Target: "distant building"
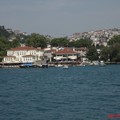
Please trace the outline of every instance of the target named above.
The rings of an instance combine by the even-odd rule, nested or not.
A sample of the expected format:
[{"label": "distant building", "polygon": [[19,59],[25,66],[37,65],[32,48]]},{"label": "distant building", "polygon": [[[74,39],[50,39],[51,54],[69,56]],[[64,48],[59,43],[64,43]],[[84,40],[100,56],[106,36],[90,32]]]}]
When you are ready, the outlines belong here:
[{"label": "distant building", "polygon": [[40,61],[43,56],[44,53],[43,50],[37,48],[25,46],[23,47],[21,47],[13,48],[7,51],[7,56],[4,57],[3,62],[6,63],[33,63],[37,61]]},{"label": "distant building", "polygon": [[114,36],[116,35],[120,35],[120,29],[115,28],[113,29],[107,29],[92,31],[80,33],[75,33],[69,37],[68,37],[70,41],[76,41],[82,38],[84,39],[85,38],[91,39],[92,40],[94,45],[96,46],[97,45],[102,45],[107,46],[107,42]]},{"label": "distant building", "polygon": [[59,50],[54,53],[54,55],[53,59],[57,61],[76,61],[78,57],[78,53],[74,51],[72,50],[74,49],[68,48],[63,48]]},{"label": "distant building", "polygon": [[55,49],[51,49],[49,50],[45,50],[44,53],[44,57],[46,57],[49,62],[53,62],[52,61],[53,54],[57,51]]}]

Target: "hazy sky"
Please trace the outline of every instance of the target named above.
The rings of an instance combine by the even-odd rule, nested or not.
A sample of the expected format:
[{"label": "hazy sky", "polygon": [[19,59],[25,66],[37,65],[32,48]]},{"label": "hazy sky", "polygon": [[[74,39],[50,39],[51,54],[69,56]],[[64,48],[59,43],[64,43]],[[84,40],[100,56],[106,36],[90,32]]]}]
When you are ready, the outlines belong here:
[{"label": "hazy sky", "polygon": [[12,28],[13,30],[18,29],[23,32],[31,33],[34,32],[46,35],[56,36],[61,36],[70,35],[76,32],[81,32],[100,29],[109,28],[120,27],[120,0],[0,0],[0,25],[4,25],[7,28]]}]

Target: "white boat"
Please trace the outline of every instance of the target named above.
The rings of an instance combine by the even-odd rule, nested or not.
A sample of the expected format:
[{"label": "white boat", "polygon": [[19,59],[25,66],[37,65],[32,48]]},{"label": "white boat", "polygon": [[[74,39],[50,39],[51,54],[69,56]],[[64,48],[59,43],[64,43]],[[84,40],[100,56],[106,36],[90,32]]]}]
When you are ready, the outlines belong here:
[{"label": "white boat", "polygon": [[63,69],[68,69],[69,68],[66,64],[65,66],[64,64]]},{"label": "white boat", "polygon": [[63,65],[59,64],[55,67],[63,67]]},{"label": "white boat", "polygon": [[105,65],[104,61],[100,61],[99,65],[101,66],[105,66]]}]

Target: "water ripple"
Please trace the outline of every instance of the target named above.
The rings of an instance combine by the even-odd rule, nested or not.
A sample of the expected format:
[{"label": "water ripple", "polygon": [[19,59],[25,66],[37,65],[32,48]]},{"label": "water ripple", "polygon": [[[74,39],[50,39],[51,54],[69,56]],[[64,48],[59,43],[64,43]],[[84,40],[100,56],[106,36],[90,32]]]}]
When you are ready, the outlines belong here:
[{"label": "water ripple", "polygon": [[106,115],[113,113],[120,113],[120,88],[119,90],[120,82],[119,78],[120,76],[120,65],[111,65],[104,67],[93,66],[79,67],[70,67],[67,71],[60,68],[56,68],[40,69],[39,68],[33,69],[0,69],[0,120],[91,120],[100,119],[104,120],[108,119]]}]

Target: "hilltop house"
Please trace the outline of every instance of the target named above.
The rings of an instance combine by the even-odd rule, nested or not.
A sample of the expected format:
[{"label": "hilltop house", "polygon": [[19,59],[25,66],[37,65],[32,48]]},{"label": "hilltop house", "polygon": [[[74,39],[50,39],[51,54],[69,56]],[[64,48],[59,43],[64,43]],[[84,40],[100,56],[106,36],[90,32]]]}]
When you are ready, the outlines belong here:
[{"label": "hilltop house", "polygon": [[44,52],[44,51],[38,48],[31,47],[25,46],[23,47],[11,48],[11,49],[7,51],[7,56],[4,57],[3,60],[4,63],[33,63],[37,61],[40,61],[43,56]]}]

